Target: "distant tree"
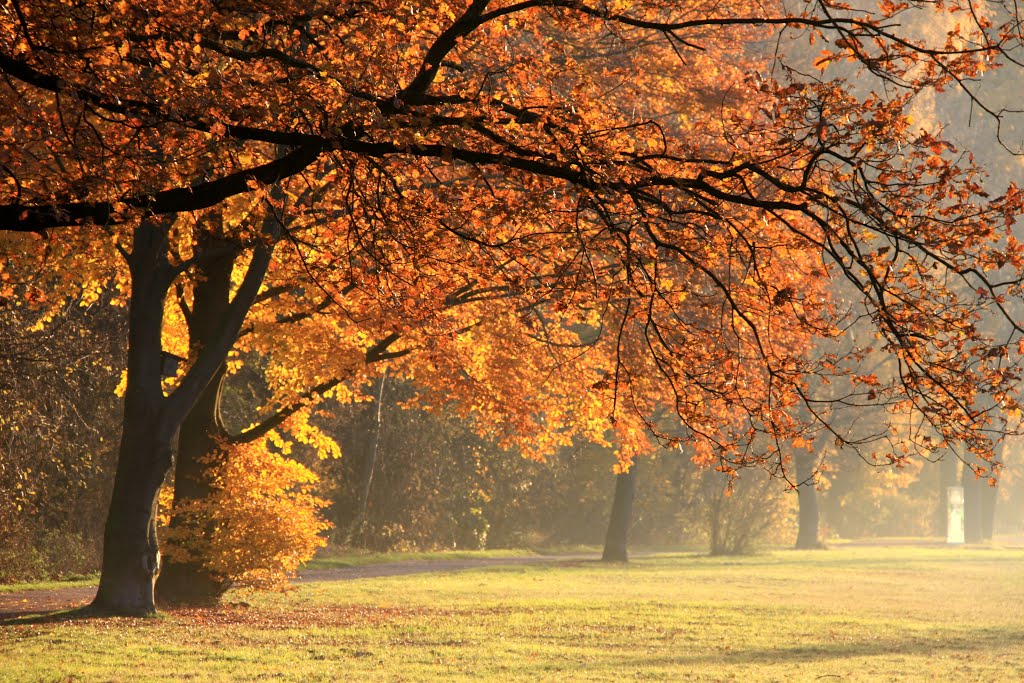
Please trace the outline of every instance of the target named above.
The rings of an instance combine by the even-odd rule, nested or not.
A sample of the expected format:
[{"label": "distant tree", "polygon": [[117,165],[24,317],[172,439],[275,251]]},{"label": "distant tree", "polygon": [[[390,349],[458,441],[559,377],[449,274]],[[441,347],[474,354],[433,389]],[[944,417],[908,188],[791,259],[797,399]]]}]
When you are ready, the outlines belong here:
[{"label": "distant tree", "polygon": [[794,456],[798,502],[798,531],[795,547],[799,549],[814,549],[822,547],[822,540],[820,536],[820,510],[818,502],[817,485],[815,478],[818,462],[816,455],[812,453],[798,452]]},{"label": "distant tree", "polygon": [[109,495],[109,480],[114,468],[120,401],[114,394],[123,366],[124,309],[111,304],[113,292],[80,292],[73,298],[51,300],[47,282],[50,275],[44,262],[26,263],[17,259],[27,240],[20,236],[0,235],[0,582],[33,580],[94,571],[102,539],[103,517],[102,510]]},{"label": "distant tree", "polygon": [[965,541],[969,543],[978,543],[991,540],[993,535],[995,518],[995,508],[998,490],[996,486],[997,480],[983,472],[977,472],[974,467],[966,463],[962,468],[961,483],[964,494],[964,528]]},{"label": "distant tree", "polygon": [[628,558],[628,536],[632,520],[632,512],[636,489],[637,467],[636,463],[632,463],[628,470],[616,473],[614,493],[601,560],[608,562],[626,562]]}]

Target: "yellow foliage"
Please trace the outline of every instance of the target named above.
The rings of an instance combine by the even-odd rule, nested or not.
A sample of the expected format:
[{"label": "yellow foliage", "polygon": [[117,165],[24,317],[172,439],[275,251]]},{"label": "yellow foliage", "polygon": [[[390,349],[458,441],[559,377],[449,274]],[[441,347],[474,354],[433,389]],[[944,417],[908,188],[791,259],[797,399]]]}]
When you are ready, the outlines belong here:
[{"label": "yellow foliage", "polygon": [[288,578],[327,541],[320,535],[330,527],[320,514],[327,502],[310,494],[318,476],[302,465],[268,449],[266,440],[248,444],[223,446],[212,456],[214,480],[213,493],[201,500],[184,502],[174,513],[182,517],[184,523],[165,532],[165,554],[178,561],[201,561],[206,568],[228,580],[235,586],[264,590],[278,590],[286,587]]}]

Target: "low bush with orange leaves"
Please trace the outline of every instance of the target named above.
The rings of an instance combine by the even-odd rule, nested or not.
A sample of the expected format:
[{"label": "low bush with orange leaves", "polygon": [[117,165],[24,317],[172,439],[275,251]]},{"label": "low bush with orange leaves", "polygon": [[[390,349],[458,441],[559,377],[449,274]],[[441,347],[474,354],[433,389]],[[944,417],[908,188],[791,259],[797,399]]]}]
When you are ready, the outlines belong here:
[{"label": "low bush with orange leaves", "polygon": [[184,501],[174,512],[181,517],[181,525],[163,530],[164,553],[178,562],[198,562],[233,586],[261,590],[280,590],[287,586],[288,578],[326,542],[322,534],[331,526],[321,515],[328,502],[311,494],[318,477],[303,465],[269,449],[266,440],[247,444],[225,446],[212,456],[215,463],[212,494],[200,500]]}]

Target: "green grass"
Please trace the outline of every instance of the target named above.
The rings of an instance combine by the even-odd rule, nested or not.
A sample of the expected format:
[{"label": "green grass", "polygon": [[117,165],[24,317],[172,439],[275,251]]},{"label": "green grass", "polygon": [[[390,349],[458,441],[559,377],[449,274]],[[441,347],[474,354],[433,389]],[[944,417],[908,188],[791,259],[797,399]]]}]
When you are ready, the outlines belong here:
[{"label": "green grass", "polygon": [[648,556],[622,567],[590,563],[508,567],[339,582],[311,582],[288,594],[232,597],[236,604],[213,610],[182,610],[154,620],[99,619],[0,627],[0,681],[131,681],[154,680],[239,681],[579,681],[1011,681],[1024,679],[1024,549],[842,548],[825,551],[782,551],[741,558],[715,558],[683,553]]},{"label": "green grass", "polygon": [[352,550],[335,550],[327,549],[305,564],[303,568],[313,570],[352,567],[399,562],[493,558],[497,559],[515,557],[535,556],[542,553],[528,550],[505,549],[489,550],[418,552],[376,552]]},{"label": "green grass", "polygon": [[97,585],[99,580],[99,574],[91,574],[87,575],[75,576],[57,580],[4,584],[0,584],[0,594],[25,591],[25,590],[54,589],[76,586],[80,586]]},{"label": "green grass", "polygon": [[[421,552],[377,552],[343,549],[334,550],[327,549],[303,565],[303,570],[313,570],[356,567],[402,562],[419,561],[454,560],[489,558],[498,559],[514,557],[542,556],[567,552],[571,550],[538,550],[512,549]],[[0,594],[43,589],[54,589],[73,586],[98,585],[99,574],[90,574],[57,580],[0,584]],[[571,552],[592,553],[600,553],[600,548],[572,548]]]}]

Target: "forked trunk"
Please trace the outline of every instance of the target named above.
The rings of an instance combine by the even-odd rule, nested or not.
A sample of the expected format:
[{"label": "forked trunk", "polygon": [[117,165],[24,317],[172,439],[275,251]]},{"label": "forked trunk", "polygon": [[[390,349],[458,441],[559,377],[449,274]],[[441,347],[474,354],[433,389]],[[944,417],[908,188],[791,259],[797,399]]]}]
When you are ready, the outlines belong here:
[{"label": "forked trunk", "polygon": [[631,524],[632,508],[636,486],[636,472],[637,466],[635,462],[627,472],[616,475],[615,493],[602,557],[602,561],[615,562],[628,562],[628,557],[627,545],[629,528]]},{"label": "forked trunk", "polygon": [[127,257],[132,283],[129,317],[128,361],[122,438],[110,507],[105,530],[100,586],[91,608],[97,613],[143,615],[155,613],[155,582],[160,566],[156,519],[159,491],[171,465],[173,440],[186,417],[222,365],[256,296],[270,260],[271,248],[258,246],[232,302],[219,324],[219,333],[200,349],[190,368],[170,395],[165,395],[162,383],[163,358],[162,339],[164,304],[168,289],[179,273],[168,261],[167,233],[170,225],[154,220],[143,220],[134,232],[131,252]]},{"label": "forked trunk", "polygon": [[[213,478],[217,463],[213,456],[218,452],[218,440],[227,437],[221,414],[221,399],[227,366],[222,363],[215,372],[210,382],[203,390],[181,426],[175,468],[173,509],[180,509],[183,504],[193,501],[202,501],[212,493]],[[219,336],[222,323],[230,307],[231,275],[237,253],[219,242],[208,238],[200,242],[198,253],[218,254],[201,262],[200,274],[193,286],[193,303],[188,325],[191,345],[197,349],[208,345]],[[216,602],[231,584],[210,570],[199,556],[185,561],[167,557],[156,586],[158,600],[162,604],[208,604]],[[169,527],[174,531],[186,526],[186,521],[179,515],[172,514]],[[204,535],[211,533],[209,528],[189,528],[189,534]]]}]

